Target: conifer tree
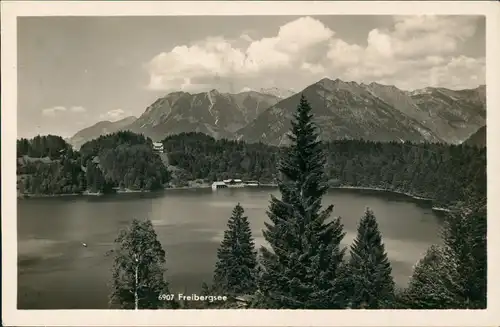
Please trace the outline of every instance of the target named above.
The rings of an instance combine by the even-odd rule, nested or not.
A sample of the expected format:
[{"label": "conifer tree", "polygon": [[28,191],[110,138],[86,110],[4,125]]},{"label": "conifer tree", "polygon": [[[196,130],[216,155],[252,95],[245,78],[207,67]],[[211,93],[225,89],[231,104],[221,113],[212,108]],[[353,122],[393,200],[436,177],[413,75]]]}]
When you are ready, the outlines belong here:
[{"label": "conifer tree", "polygon": [[477,309],[486,308],[487,292],[487,264],[486,231],[487,224],[486,209],[486,202],[480,202],[469,206],[457,213],[452,213],[446,218],[442,236],[444,244],[440,247],[432,246],[425,258],[418,263],[412,276],[406,295],[406,301],[411,308],[422,309]]},{"label": "conifer tree", "polygon": [[417,309],[440,309],[459,308],[462,300],[457,297],[461,292],[461,286],[458,281],[459,279],[458,266],[454,256],[443,246],[432,245],[429,249],[424,257],[416,264],[411,278],[408,287],[403,294],[403,302],[406,308]]},{"label": "conifer tree", "polygon": [[[191,304],[187,299],[185,296],[180,302],[181,303],[176,303],[175,307],[176,306],[179,306],[179,308],[186,309],[190,309],[191,305]],[[183,294],[188,294],[187,288],[185,287],[184,286],[184,290]]]},{"label": "conifer tree", "polygon": [[265,308],[314,309],[325,309],[344,308],[346,304],[343,258],[346,250],[339,245],[345,234],[339,217],[326,222],[333,210],[333,204],[322,210],[321,200],[328,188],[327,179],[324,172],[325,158],[316,128],[312,121],[311,107],[303,95],[291,124],[290,146],[286,149],[278,167],[280,173],[278,183],[281,199],[272,196],[270,206],[267,213],[271,221],[263,232],[265,237],[272,249],[262,248],[262,262],[263,270],[259,280],[259,289],[266,301]]},{"label": "conifer tree", "polygon": [[116,246],[112,278],[112,293],[110,297],[110,304],[118,306],[123,309],[157,309],[162,308],[175,307],[175,304],[162,299],[160,295],[169,294],[168,285],[164,278],[166,258],[165,257],[165,252],[157,238],[156,232],[150,220],[141,221],[134,219],[128,227],[120,231],[119,235],[115,241]]},{"label": "conifer tree", "polygon": [[[211,289],[206,282],[203,282],[201,288],[201,296],[207,297],[214,294],[212,291],[211,293]],[[211,306],[210,300],[206,299],[204,301],[204,307],[207,308]]]},{"label": "conifer tree", "polygon": [[460,212],[449,215],[445,222],[442,236],[446,247],[453,255],[458,265],[458,281],[461,292],[456,297],[463,300],[461,307],[472,309],[477,309],[486,308],[487,278],[487,250],[486,245],[487,227],[486,200],[480,200],[476,203],[467,205]]},{"label": "conifer tree", "polygon": [[351,292],[351,307],[355,308],[378,309],[389,308],[392,304],[394,297],[394,290],[395,284],[391,274],[392,270],[390,262],[389,262],[375,216],[371,210],[367,209],[358,226],[357,236],[352,245],[350,253],[349,269]]},{"label": "conifer tree", "polygon": [[228,221],[228,228],[224,233],[224,238],[221,243],[217,253],[217,261],[214,274],[214,289],[219,292],[234,296],[244,294],[251,294],[256,290],[255,271],[257,263],[255,246],[248,219],[244,214],[244,208],[238,203],[232,211],[232,215]]}]

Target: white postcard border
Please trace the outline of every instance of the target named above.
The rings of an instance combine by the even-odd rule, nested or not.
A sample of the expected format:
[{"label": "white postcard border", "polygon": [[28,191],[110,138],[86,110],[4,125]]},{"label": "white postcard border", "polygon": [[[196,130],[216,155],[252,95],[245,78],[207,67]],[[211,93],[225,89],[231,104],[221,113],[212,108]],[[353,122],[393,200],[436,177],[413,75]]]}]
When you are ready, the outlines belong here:
[{"label": "white postcard border", "polygon": [[[496,232],[500,230],[500,203],[494,199],[500,194],[500,155],[498,151],[500,136],[500,112],[499,75],[500,5],[493,1],[465,1],[461,2],[439,1],[344,1],[340,2],[326,1],[225,1],[181,1],[171,2],[149,1],[35,1],[1,3],[1,72],[1,106],[2,110],[1,123],[2,219],[2,323],[8,326],[178,326],[488,326],[500,324],[500,316],[493,308],[500,308],[500,265],[498,259],[500,240]],[[488,310],[323,310],[152,310],[129,311],[125,310],[17,310],[17,221],[15,157],[17,132],[17,39],[17,16],[143,16],[188,15],[327,15],[361,14],[372,15],[408,15],[429,14],[486,15],[487,100],[488,182],[488,237]]]}]

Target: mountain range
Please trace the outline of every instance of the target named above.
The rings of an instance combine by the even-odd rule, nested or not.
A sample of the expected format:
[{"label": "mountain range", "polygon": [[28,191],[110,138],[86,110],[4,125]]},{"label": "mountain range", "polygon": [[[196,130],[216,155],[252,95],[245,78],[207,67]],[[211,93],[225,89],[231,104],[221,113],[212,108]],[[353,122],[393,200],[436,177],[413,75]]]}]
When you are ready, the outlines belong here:
[{"label": "mountain range", "polygon": [[104,134],[122,130],[130,130],[137,133],[142,133],[155,140],[160,140],[169,135],[185,132],[201,132],[217,138],[239,139],[249,142],[262,142],[275,145],[286,144],[290,121],[303,93],[311,105],[322,139],[327,140],[341,139],[363,139],[377,141],[397,141],[461,143],[486,124],[486,90],[484,85],[474,89],[456,90],[430,87],[413,91],[405,91],[393,86],[374,83],[366,84],[325,78],[296,93],[290,90],[280,90],[276,88],[247,91],[235,94],[223,93],[213,90],[202,93],[172,92],[152,103],[139,118],[129,117],[117,122],[100,122],[75,134],[69,141],[73,146],[78,147],[86,141]]}]

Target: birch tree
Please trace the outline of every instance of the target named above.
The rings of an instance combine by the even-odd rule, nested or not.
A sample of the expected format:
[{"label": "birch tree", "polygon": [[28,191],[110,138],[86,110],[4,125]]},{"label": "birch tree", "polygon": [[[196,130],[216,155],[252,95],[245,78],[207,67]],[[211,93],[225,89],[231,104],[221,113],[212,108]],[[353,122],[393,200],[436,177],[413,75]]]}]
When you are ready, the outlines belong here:
[{"label": "birch tree", "polygon": [[120,231],[115,243],[116,247],[112,277],[112,292],[110,296],[110,305],[117,306],[122,309],[149,309],[172,308],[177,307],[173,301],[166,301],[165,294],[169,294],[168,282],[165,280],[164,275],[166,271],[166,264],[165,253],[150,220],[141,221],[134,219],[129,226]]}]

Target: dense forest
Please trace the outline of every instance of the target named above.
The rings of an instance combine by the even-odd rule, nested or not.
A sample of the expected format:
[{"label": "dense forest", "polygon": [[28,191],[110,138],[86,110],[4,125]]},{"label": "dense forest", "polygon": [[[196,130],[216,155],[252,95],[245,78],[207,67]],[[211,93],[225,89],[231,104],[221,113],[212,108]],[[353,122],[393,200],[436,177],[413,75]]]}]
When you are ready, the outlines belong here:
[{"label": "dense forest", "polygon": [[[324,143],[323,150],[326,154],[326,172],[331,186],[350,186],[379,188],[408,193],[417,196],[435,199],[437,205],[447,205],[454,204],[465,197],[486,197],[486,148],[464,145],[396,143],[383,143],[358,140],[340,140]],[[278,176],[276,162],[286,149],[266,145],[261,143],[249,144],[237,141],[218,140],[200,133],[187,133],[167,137],[163,142],[171,164],[185,170],[191,179],[221,180],[229,177],[258,180],[262,183],[273,183]]]},{"label": "dense forest", "polygon": [[32,139],[20,138],[22,139],[17,140],[17,157],[27,156],[34,158],[49,158],[53,160],[61,158],[65,153],[67,151],[72,149],[71,147],[62,137],[53,135],[49,135],[45,136],[36,136]]},{"label": "dense forest", "polygon": [[17,141],[17,171],[18,189],[20,193],[29,194],[75,194],[83,192],[86,188],[85,173],[80,164],[80,157],[79,153],[73,150],[61,137],[52,135],[46,136],[37,136],[30,140],[26,139],[21,139]]},{"label": "dense forest", "polygon": [[159,155],[153,151],[151,139],[129,132],[119,132],[103,136],[88,142],[81,146],[80,152],[82,159],[86,166],[95,165],[99,167],[99,170],[90,170],[97,173],[90,176],[87,172],[87,182],[92,185],[92,189],[105,190],[111,185],[122,189],[141,190],[155,190],[162,189],[169,179],[169,174]]},{"label": "dense forest", "polygon": [[262,183],[271,183],[276,176],[276,163],[279,153],[279,148],[259,143],[247,143],[223,139],[217,140],[205,134],[199,133],[181,133],[181,134],[170,136],[163,141],[165,151],[168,155],[170,164],[175,166],[184,170],[188,178],[193,179],[205,179],[210,182],[230,178],[237,178],[258,180]]},{"label": "dense forest", "polygon": [[[463,199],[486,197],[486,148],[467,145],[393,143],[383,143],[360,140],[339,140],[322,144],[322,149],[326,156],[325,170],[330,186],[346,186],[378,188],[407,193],[421,197],[434,199],[437,206],[458,206]],[[45,136],[18,140],[18,175],[22,176],[19,189],[24,193],[41,194],[80,193],[87,190],[91,192],[108,192],[117,188],[135,190],[160,190],[171,180],[169,171],[158,154],[153,152],[150,139],[130,132],[120,132],[100,137],[84,144],[79,152],[75,151],[59,136]],[[210,182],[227,178],[239,178],[273,184],[278,177],[276,162],[286,149],[267,145],[261,143],[249,144],[240,141],[218,140],[201,133],[185,133],[167,137],[163,142],[170,165],[177,167],[177,183],[200,179]]]},{"label": "dense forest", "polygon": [[23,139],[17,141],[18,171],[18,187],[21,194],[70,194],[86,192],[99,193],[112,192],[116,189],[145,190],[153,190],[162,189],[169,179],[169,174],[159,155],[152,150],[151,140],[143,136],[127,132],[119,132],[98,138],[84,144],[79,152],[75,151],[59,136],[38,136],[31,140]]}]

